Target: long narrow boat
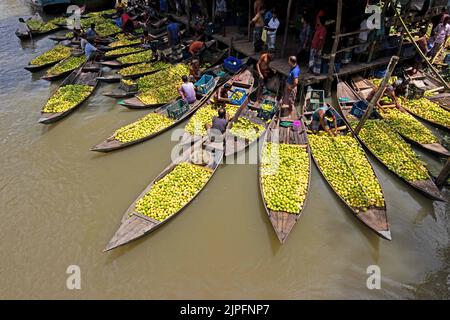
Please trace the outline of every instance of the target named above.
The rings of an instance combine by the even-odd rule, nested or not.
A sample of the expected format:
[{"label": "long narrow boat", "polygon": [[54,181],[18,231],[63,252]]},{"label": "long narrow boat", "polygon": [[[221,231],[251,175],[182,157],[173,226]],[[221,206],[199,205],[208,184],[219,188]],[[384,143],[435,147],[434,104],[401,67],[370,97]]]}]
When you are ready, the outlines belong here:
[{"label": "long narrow boat", "polygon": [[73,71],[61,84],[58,89],[54,94],[58,92],[66,86],[71,85],[82,85],[90,87],[89,93],[87,94],[79,101],[76,104],[65,110],[60,112],[45,112],[45,105],[41,112],[41,116],[38,122],[40,123],[47,124],[55,122],[61,119],[69,114],[82,105],[94,92],[99,82],[96,79],[102,71],[84,71],[82,66],[78,69]]},{"label": "long narrow boat", "polygon": [[62,29],[62,28],[58,26],[54,29],[42,32],[41,31],[31,30],[31,36],[30,38],[30,34],[23,34],[16,31],[15,33],[17,37],[21,40],[27,40],[32,38],[33,39],[44,36]]},{"label": "long narrow boat", "polygon": [[[57,45],[43,53],[31,60],[25,68],[27,70],[31,72],[35,72],[44,69],[53,65],[71,56],[73,51],[71,49],[61,45]],[[39,60],[48,61],[47,63],[38,64]]]},{"label": "long narrow boat", "polygon": [[[437,122],[433,119],[428,118],[420,114],[416,111],[409,107],[407,103],[402,104],[402,106],[405,110],[418,119],[435,127],[450,133],[450,123],[449,125]],[[446,117],[446,119],[450,119],[450,111],[446,110],[442,108],[436,103],[427,99],[423,98],[426,101],[428,101],[428,103],[432,103],[436,106],[437,110],[442,110],[443,117]]]},{"label": "long narrow boat", "polygon": [[[73,57],[73,56],[65,59],[59,62],[54,66],[48,70],[47,71],[45,75],[40,78],[45,80],[49,81],[52,81],[60,79],[66,77],[81,66],[85,64],[86,60],[81,57]],[[72,59],[77,61],[77,63],[73,63],[70,68],[62,72],[59,72],[53,73],[53,68],[56,68],[62,65],[70,63]]]},{"label": "long narrow boat", "polygon": [[[396,148],[396,151],[402,154],[412,162],[417,171],[426,176],[426,179],[416,180],[418,179],[407,179],[403,177],[386,162],[384,161],[377,155],[375,150],[369,147],[369,144],[364,141],[361,137],[361,135],[357,135],[358,139],[366,149],[370,151],[373,156],[390,171],[400,178],[402,180],[412,187],[418,190],[428,197],[435,200],[444,201],[442,195],[430,176],[426,168],[408,154],[406,148],[410,148],[398,134],[386,125],[386,130],[384,133],[388,134],[389,141],[392,141],[392,145]],[[347,125],[352,128],[349,122],[352,121],[356,122],[360,120],[352,115],[351,112],[352,106],[344,103],[340,103],[340,109],[339,111]],[[348,98],[346,93],[343,97],[339,95],[346,91],[340,89],[340,86],[344,86],[343,82],[339,82],[337,91],[338,97],[338,101],[345,101],[345,98]],[[397,143],[389,137],[394,136],[401,143]],[[376,119],[371,121],[377,121]],[[415,152],[411,150],[410,152]]]},{"label": "long narrow boat", "polygon": [[[125,213],[118,229],[103,251],[108,251],[128,243],[154,231],[175,217],[197,197],[211,179],[222,161],[223,155],[223,150],[219,147],[206,143],[207,139],[203,139],[190,147],[180,156],[176,159],[151,182],[131,205]],[[177,203],[177,207],[169,213],[165,212],[161,217],[156,216],[157,220],[149,215],[157,215],[158,209],[148,209],[149,216],[139,212],[139,201],[144,198],[149,202],[153,200],[151,192],[155,188],[169,188],[171,173],[178,169],[181,164],[189,168],[195,168],[201,172],[205,171],[201,178],[197,178],[197,188],[190,192],[187,191],[185,184],[196,178],[192,176],[186,178],[174,188],[180,190],[173,190],[179,195],[188,193],[185,199],[178,199],[181,197],[173,196],[171,200]],[[201,151],[202,157],[209,159],[206,164],[198,165],[199,161],[195,159],[197,153]]]},{"label": "long narrow boat", "polygon": [[[308,135],[312,156],[319,171],[330,187],[333,191],[359,220],[378,235],[388,240],[391,240],[391,234],[388,220],[384,194],[379,180],[360,143],[353,133],[351,129],[341,118],[334,108],[329,106],[333,111],[338,119],[337,124],[341,126],[337,129],[339,133],[337,138],[310,133]],[[306,119],[306,125],[310,129],[313,111],[308,108],[308,94],[303,108],[303,114]],[[331,158],[324,159],[319,155],[325,149],[325,145],[318,145],[321,139],[329,146],[334,145],[336,153],[328,150],[331,154],[326,155]],[[340,179],[336,176],[339,171],[343,174],[348,174],[342,188],[338,188],[334,185],[338,183],[331,178]],[[359,188],[358,192],[349,197],[352,188]],[[345,158],[345,152],[350,153],[352,158]],[[340,138],[349,140],[337,142]],[[351,186],[347,190],[345,186]]]},{"label": "long narrow boat", "polygon": [[427,97],[430,101],[434,102],[440,106],[442,108],[450,112],[450,93],[446,92],[447,93],[442,93]]},{"label": "long narrow boat", "polygon": [[[211,95],[217,85],[219,78],[214,79],[215,85],[204,95],[199,97],[199,99],[194,103],[190,105],[188,110],[180,117],[173,120],[173,122],[158,131],[149,133],[141,137],[131,141],[125,142],[118,140],[115,133],[108,138],[103,142],[93,147],[90,151],[108,152],[120,149],[143,142],[151,139],[167,131],[176,126],[188,118],[198,110],[203,104],[207,102]],[[171,119],[168,112],[168,108],[174,104],[170,103],[164,106],[157,109],[153,112],[129,125],[127,127],[132,126],[138,123],[145,118],[150,115],[158,114],[167,119]],[[174,103],[182,102],[182,100],[178,100]]]},{"label": "long narrow boat", "polygon": [[[157,57],[154,56],[150,53],[153,52],[149,49],[138,53],[137,54],[144,53],[149,54],[150,58],[147,60],[143,60],[135,62],[123,63],[121,62],[117,59],[113,60],[103,61],[101,62],[102,66],[108,67],[111,68],[123,68],[134,65],[147,62],[153,62],[157,60]],[[135,54],[135,53],[128,55],[124,57],[130,56]]]},{"label": "long narrow boat", "polygon": [[[397,109],[395,105],[384,105],[378,104],[376,115],[382,119],[385,119],[392,129],[399,133],[405,141],[422,149],[438,156],[442,156],[446,157],[450,156],[449,151],[440,143],[438,138],[424,125],[416,119],[402,107]],[[415,126],[417,126],[421,132],[423,132],[432,138],[433,142],[430,139],[429,143],[423,143],[414,138],[410,135],[408,135],[403,132],[397,127],[391,124],[388,120],[388,116],[389,112],[397,112],[391,109],[395,109],[402,113],[402,117],[406,119]],[[352,96],[356,101],[361,100],[361,97],[366,100],[368,95],[367,91],[354,92],[350,87],[343,82],[338,83],[338,93],[340,97],[347,97]],[[367,84],[372,86],[372,90],[376,88],[372,81],[366,80]],[[358,96],[359,93],[362,96]]]},{"label": "long narrow boat", "polygon": [[[272,120],[265,135],[265,141],[261,149],[258,173],[261,197],[267,214],[279,241],[283,244],[304,211],[307,200],[310,187],[311,175],[311,155],[304,123],[297,111],[294,117],[286,117],[280,118],[280,111]],[[293,162],[300,161],[295,167],[296,173],[289,177],[283,174],[282,168],[277,167],[276,164],[283,165],[281,162],[280,152],[281,148],[289,148],[300,154],[293,156],[289,165],[290,167]],[[273,179],[274,186],[279,185],[286,186],[288,177],[295,180],[290,183],[298,189],[294,192],[291,188],[287,189],[275,190],[269,185],[267,185],[267,191],[264,186],[266,179]],[[281,204],[277,199],[288,199],[295,202],[295,206],[287,208],[285,203]],[[300,129],[295,129],[292,125],[295,120],[300,122]],[[284,126],[283,123],[290,123],[290,126]],[[273,145],[278,147],[273,152]],[[270,198],[273,197],[280,197],[274,200]],[[297,196],[293,200],[293,194]],[[269,142],[272,147],[269,149]],[[299,172],[303,170],[302,174]]]},{"label": "long narrow boat", "polygon": [[[244,150],[264,136],[271,119],[265,120],[261,118],[257,111],[251,109],[249,104],[247,108],[243,109],[236,120],[228,124],[225,134],[225,158]],[[275,96],[268,94],[262,96],[262,101],[272,102],[278,110],[278,103]],[[246,129],[245,130],[244,135],[249,135],[246,137],[241,137],[238,133],[234,132],[233,128],[235,129],[242,121]],[[236,130],[241,131],[241,128]],[[251,125],[251,128],[247,127]]]},{"label": "long narrow boat", "polygon": [[[252,92],[254,83],[254,78],[252,73],[248,67],[243,67],[240,71],[233,76],[227,83],[232,85],[229,92],[233,92],[240,90],[244,95],[239,103],[235,104],[229,103],[225,104],[227,112],[232,109],[234,113],[228,124],[229,125],[238,119],[242,111],[246,109],[250,99],[250,93]],[[198,123],[194,116],[188,123],[185,128],[185,132],[182,138],[182,144],[190,144],[194,141],[201,140],[206,133],[206,129],[204,129],[204,123]],[[208,103],[203,105],[197,112],[196,115],[204,110],[208,110],[208,108],[215,108],[215,96]],[[194,131],[198,129],[205,132],[201,134],[189,132],[187,129],[192,127]],[[218,92],[225,84],[225,83],[218,88]]]}]

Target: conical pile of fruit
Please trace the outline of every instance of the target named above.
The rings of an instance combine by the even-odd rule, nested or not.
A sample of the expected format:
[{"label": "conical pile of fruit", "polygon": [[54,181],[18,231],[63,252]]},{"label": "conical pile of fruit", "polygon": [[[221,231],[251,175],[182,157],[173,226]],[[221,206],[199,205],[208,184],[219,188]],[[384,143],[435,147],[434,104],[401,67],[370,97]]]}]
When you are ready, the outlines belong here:
[{"label": "conical pile of fruit", "polygon": [[443,126],[450,128],[450,112],[445,110],[435,103],[425,98],[421,98],[419,99],[411,99],[413,100],[402,99],[402,106],[406,109],[420,117],[427,120],[434,122]]},{"label": "conical pile of fruit", "polygon": [[262,155],[260,172],[262,181],[262,189],[267,208],[274,211],[287,212],[293,214],[299,214],[303,207],[307,195],[309,179],[309,173],[310,163],[307,149],[297,145],[270,143],[265,143],[263,148]]},{"label": "conical pile of fruit", "polygon": [[[363,141],[373,154],[377,156],[389,169],[403,178],[409,181],[429,180],[429,176],[426,168],[408,144],[384,122],[380,120],[367,120],[359,134],[360,139]],[[355,122],[351,122],[352,127],[356,127],[357,123]]]},{"label": "conical pile of fruit", "polygon": [[71,51],[68,47],[60,45],[56,45],[56,46],[44,53],[33,59],[30,63],[31,65],[38,66],[56,62],[64,59],[69,57],[71,55]]},{"label": "conical pile of fruit", "polygon": [[183,64],[177,64],[161,71],[141,78],[137,80],[138,86],[141,93],[136,97],[146,105],[166,103],[177,98],[178,96],[178,89],[182,83],[181,77],[188,74],[189,72],[188,66]]},{"label": "conical pile of fruit", "polygon": [[54,113],[67,111],[81,102],[93,91],[93,87],[86,85],[66,85],[58,89],[47,102],[42,111],[46,113]]},{"label": "conical pile of fruit", "polygon": [[152,72],[170,67],[170,64],[160,61],[152,63],[142,63],[134,65],[121,69],[118,73],[123,76],[128,76],[137,75],[145,73]]},{"label": "conical pile of fruit", "polygon": [[155,183],[147,194],[137,201],[136,206],[136,211],[159,221],[163,221],[181,209],[202,189],[211,176],[211,172],[202,167],[184,162],[179,164],[168,174],[163,178]]},{"label": "conical pile of fruit", "polygon": [[72,71],[78,68],[84,63],[86,62],[86,58],[83,54],[83,56],[77,57],[70,57],[58,63],[54,66],[48,70],[46,74],[49,76],[52,75],[56,75],[61,74],[65,72]]},{"label": "conical pile of fruit", "polygon": [[259,124],[257,124],[251,121],[246,118],[240,117],[234,124],[233,122],[233,126],[230,131],[233,135],[240,138],[249,140],[249,142],[251,142],[255,140],[261,136],[264,132],[265,131],[265,127]]},{"label": "conical pile of fruit", "polygon": [[[212,124],[212,119],[214,116],[218,116],[218,110],[216,106],[211,105],[207,105],[200,108],[189,121],[184,130],[192,135],[204,136],[208,133],[205,127],[206,124]],[[226,104],[225,108],[227,113],[230,117],[230,118],[234,116],[237,111],[239,107],[230,104]]]},{"label": "conical pile of fruit", "polygon": [[174,123],[174,120],[167,117],[158,113],[149,113],[149,114],[135,122],[121,128],[117,130],[114,134],[114,138],[119,141],[123,143],[134,141],[150,135],[160,131],[166,128]]},{"label": "conical pile of fruit", "polygon": [[323,132],[319,134],[312,134],[308,135],[312,153],[321,171],[334,190],[352,207],[359,211],[366,211],[368,207],[372,206],[379,207],[385,207],[384,199],[380,184],[370,164],[367,159],[363,150],[354,137],[349,134],[333,137]]},{"label": "conical pile of fruit", "polygon": [[108,51],[105,54],[106,57],[111,57],[121,55],[123,55],[135,53],[142,51],[142,48],[138,47],[122,47],[124,48],[120,48]]},{"label": "conical pile of fruit", "polygon": [[148,50],[128,55],[121,57],[117,59],[120,63],[125,64],[133,63],[137,63],[149,61],[153,58],[153,55],[151,50]]},{"label": "conical pile of fruit", "polygon": [[420,122],[411,115],[405,112],[403,112],[395,108],[390,108],[381,114],[384,121],[390,125],[393,129],[403,136],[407,138],[422,144],[430,144],[439,142],[437,138],[433,135],[431,131]]}]

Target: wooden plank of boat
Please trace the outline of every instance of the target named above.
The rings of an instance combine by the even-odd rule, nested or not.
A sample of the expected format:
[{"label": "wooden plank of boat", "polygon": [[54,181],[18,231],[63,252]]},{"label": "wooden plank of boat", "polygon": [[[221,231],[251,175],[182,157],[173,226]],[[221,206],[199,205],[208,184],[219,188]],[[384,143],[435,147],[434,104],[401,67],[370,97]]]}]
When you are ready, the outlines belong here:
[{"label": "wooden plank of boat", "polygon": [[[151,182],[131,205],[122,217],[121,223],[118,229],[103,251],[105,252],[126,244],[154,231],[181,213],[200,193],[211,179],[222,161],[223,153],[220,149],[212,149],[205,146],[206,139],[203,139],[192,146],[170,164],[156,179]],[[135,209],[137,201],[147,194],[151,190],[155,183],[162,179],[174,169],[178,163],[185,162],[192,163],[191,155],[200,148],[209,153],[212,161],[205,166],[207,167],[212,174],[201,188],[185,205],[176,212],[168,217],[164,221],[159,221],[143,215],[136,211]]]},{"label": "wooden plank of boat", "polygon": [[265,210],[273,227],[279,241],[283,244],[292,230],[294,226],[303,213],[307,202],[311,183],[311,154],[305,130],[292,132],[291,135],[290,128],[280,127],[280,121],[289,121],[300,120],[302,124],[302,128],[305,128],[303,120],[297,112],[295,118],[281,118],[279,113],[275,115],[268,128],[265,135],[265,143],[271,142],[276,143],[283,143],[297,145],[306,148],[308,155],[309,168],[308,177],[308,182],[306,198],[301,210],[296,215],[288,212],[274,211],[268,208],[265,199],[263,189],[261,171],[261,160],[263,147],[260,151],[258,170],[258,175],[260,191]]},{"label": "wooden plank of boat", "polygon": [[[366,210],[362,211],[362,208],[358,208],[353,206],[346,201],[339,191],[335,189],[324,173],[320,164],[314,156],[314,149],[311,150],[312,157],[319,171],[329,186],[333,191],[350,210],[356,217],[359,220],[363,223],[370,229],[380,236],[388,240],[391,240],[391,234],[387,216],[387,212],[385,202],[382,207],[376,206],[369,206]],[[307,128],[310,128],[313,111],[311,110],[307,110],[308,102],[308,96],[305,100],[303,107],[303,113],[305,116]],[[346,122],[342,127],[339,128],[339,132],[342,134],[351,136],[358,144],[362,148],[361,144],[358,139],[354,136],[353,132]],[[366,154],[364,153],[367,161],[381,188],[381,184],[375,171]],[[357,176],[354,174],[355,179],[359,180]],[[345,158],[343,158],[343,162],[347,163]],[[350,172],[352,172],[350,167],[348,167]],[[382,188],[383,198],[385,198]],[[332,106],[329,107],[334,110]],[[347,159],[351,161],[353,159]]]},{"label": "wooden plank of boat", "polygon": [[[248,120],[253,123],[263,126],[265,130],[258,132],[259,136],[255,140],[251,141],[236,136],[231,133],[235,121],[229,123],[226,130],[225,135],[225,157],[233,155],[247,148],[251,145],[257,142],[260,138],[264,136],[268,126],[268,123],[257,116],[257,112],[253,111],[248,108],[247,109],[250,98],[250,93],[245,103],[245,106],[242,111],[239,115],[237,119],[244,118]],[[265,95],[261,99],[271,100],[277,103],[275,97],[270,95]]]},{"label": "wooden plank of boat", "polygon": [[98,84],[97,77],[102,72],[101,70],[96,72],[88,71],[84,71],[82,67],[78,68],[80,69],[75,70],[61,83],[60,87],[71,84],[81,84],[88,85],[93,87],[92,91],[87,97],[71,108],[62,112],[49,113],[41,111],[41,116],[38,122],[40,123],[47,124],[55,122],[61,119],[66,116],[72,112],[80,106],[93,94]]},{"label": "wooden plank of boat", "polygon": [[[218,82],[219,78],[214,79],[215,85],[208,93],[204,95],[194,103],[195,104],[190,105],[190,109],[181,117],[174,122],[174,123],[159,131],[133,141],[125,142],[125,143],[115,139],[114,134],[112,135],[103,142],[93,147],[90,151],[108,152],[120,149],[136,144],[149,140],[167,131],[176,126],[194,114],[203,104],[207,102]],[[171,102],[158,109],[153,112],[168,116],[167,109],[171,104]]]},{"label": "wooden plank of boat", "polygon": [[36,72],[47,68],[54,65],[60,61],[63,59],[56,61],[55,61],[48,63],[40,65],[35,65],[29,64],[25,67],[23,68],[31,72]]},{"label": "wooden plank of boat", "polygon": [[110,83],[121,82],[119,81],[123,78],[119,75],[115,74],[116,75],[109,75],[98,77],[97,80],[103,82]]},{"label": "wooden plank of boat", "polygon": [[[394,171],[389,168],[367,145],[357,134],[356,136],[363,146],[384,166],[401,180],[421,192],[426,196],[432,199],[440,201],[445,201],[441,194],[441,193],[430,176],[429,179],[421,181],[413,181],[407,180],[399,175]],[[350,114],[351,108],[352,107],[340,104],[340,110],[339,111],[343,119],[352,131],[353,131],[349,125],[349,120],[354,120],[358,121],[357,118]],[[339,101],[339,96],[342,92],[340,87],[347,85],[343,82],[338,82],[337,87],[337,95]]]}]

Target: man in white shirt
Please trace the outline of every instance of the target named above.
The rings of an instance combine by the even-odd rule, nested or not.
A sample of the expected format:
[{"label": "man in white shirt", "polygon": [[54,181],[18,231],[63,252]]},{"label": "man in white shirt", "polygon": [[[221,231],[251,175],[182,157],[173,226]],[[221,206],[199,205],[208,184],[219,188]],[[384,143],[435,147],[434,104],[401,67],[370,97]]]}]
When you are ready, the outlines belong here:
[{"label": "man in white shirt", "polygon": [[277,15],[276,11],[273,11],[272,16],[272,17],[266,27],[265,27],[267,31],[267,44],[268,50],[272,50],[271,51],[275,50],[276,36],[277,30],[280,25],[280,23],[277,17]]},{"label": "man in white shirt", "polygon": [[23,18],[19,18],[19,22],[17,32],[21,34],[27,34],[31,35],[30,29],[29,28]]}]

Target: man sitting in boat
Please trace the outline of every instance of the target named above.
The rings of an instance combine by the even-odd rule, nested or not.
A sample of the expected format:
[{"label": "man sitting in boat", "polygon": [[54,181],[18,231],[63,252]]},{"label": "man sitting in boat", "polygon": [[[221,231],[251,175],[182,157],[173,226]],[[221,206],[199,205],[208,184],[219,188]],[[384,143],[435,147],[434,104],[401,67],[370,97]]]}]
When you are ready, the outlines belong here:
[{"label": "man sitting in boat", "polygon": [[[313,132],[313,133],[317,133],[320,129],[320,127],[328,133],[331,134],[337,135],[337,120],[331,108],[325,104],[313,112],[312,117],[311,128]],[[334,125],[334,131],[333,133],[330,129],[329,123],[332,121]]]},{"label": "man sitting in boat", "polygon": [[31,32],[28,26],[24,20],[23,18],[18,18],[19,22],[17,32],[18,33],[22,35],[31,35]]},{"label": "man sitting in boat", "polygon": [[121,14],[122,29],[125,34],[131,34],[133,31],[134,33],[134,22],[132,18],[130,16],[128,11],[124,11],[122,15]]},{"label": "man sitting in boat", "polygon": [[[397,95],[405,95],[408,88],[409,82],[402,79],[398,79],[391,85],[386,86],[384,93],[385,95],[391,99],[391,100],[396,106],[398,109],[400,106],[400,104],[397,98]],[[375,87],[369,94],[367,98],[367,101],[371,101],[371,100],[378,90],[378,87]]]},{"label": "man sitting in boat", "polygon": [[84,51],[87,61],[92,61],[96,59],[102,52],[95,47],[92,40],[87,39],[83,37],[82,36],[80,44],[82,48]]},{"label": "man sitting in boat", "polygon": [[183,75],[182,78],[183,83],[179,89],[178,90],[179,93],[183,101],[184,101],[190,104],[196,102],[196,95],[195,88],[193,83],[189,81],[188,77],[185,75]]},{"label": "man sitting in boat", "polygon": [[188,52],[193,56],[198,56],[205,47],[205,42],[201,41],[194,41],[189,45]]},{"label": "man sitting in boat", "polygon": [[232,84],[228,82],[224,84],[224,86],[219,89],[216,94],[215,97],[216,102],[229,103],[230,103],[230,98],[229,100],[228,93],[229,93],[232,86]]},{"label": "man sitting in boat", "polygon": [[219,142],[226,130],[227,125],[229,120],[229,116],[226,112],[225,108],[222,107],[218,109],[218,116],[213,116],[211,124],[207,123],[205,127],[208,131],[208,136],[210,137],[211,141]]},{"label": "man sitting in boat", "polygon": [[189,75],[191,79],[191,81],[198,81],[201,77],[200,63],[198,59],[193,59],[189,66]]}]

